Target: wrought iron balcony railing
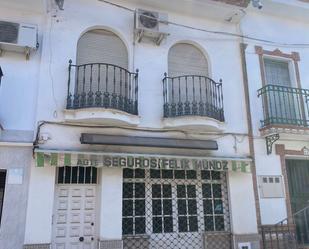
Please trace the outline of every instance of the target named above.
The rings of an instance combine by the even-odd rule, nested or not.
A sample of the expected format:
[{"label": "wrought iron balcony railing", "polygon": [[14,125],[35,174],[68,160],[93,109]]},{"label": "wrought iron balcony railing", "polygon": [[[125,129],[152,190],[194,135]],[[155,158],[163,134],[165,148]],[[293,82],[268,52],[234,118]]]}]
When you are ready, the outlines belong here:
[{"label": "wrought iron balcony railing", "polygon": [[296,88],[277,85],[267,85],[262,88],[258,90],[258,96],[262,98],[264,119],[261,122],[262,127],[273,125],[286,125],[304,127],[309,127],[309,121],[308,117],[309,113],[308,103],[309,97],[309,90],[305,89]]},{"label": "wrought iron balcony railing", "polygon": [[69,69],[67,103],[67,109],[75,109],[95,107],[117,109],[131,114],[138,115],[138,69],[135,74],[123,68],[115,65],[104,63],[92,63],[80,65],[72,65],[72,61],[70,59]]},{"label": "wrought iron balcony railing", "polygon": [[211,79],[205,76],[193,75],[187,75],[175,77],[168,77],[166,73],[163,82],[164,108],[164,117],[174,117],[190,115],[195,116],[204,116],[213,118],[224,123],[223,97],[222,86],[222,80],[218,83]]}]

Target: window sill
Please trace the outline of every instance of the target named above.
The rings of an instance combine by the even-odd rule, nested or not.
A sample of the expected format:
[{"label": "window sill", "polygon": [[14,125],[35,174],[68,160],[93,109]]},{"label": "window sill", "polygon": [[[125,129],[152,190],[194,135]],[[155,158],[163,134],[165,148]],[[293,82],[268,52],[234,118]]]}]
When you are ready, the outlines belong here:
[{"label": "window sill", "polygon": [[303,127],[305,126],[286,124],[288,125],[278,124],[270,124],[272,125],[268,125],[264,126],[261,128],[259,130],[262,136],[265,136],[276,133],[285,134],[304,135],[309,135],[309,127]]}]

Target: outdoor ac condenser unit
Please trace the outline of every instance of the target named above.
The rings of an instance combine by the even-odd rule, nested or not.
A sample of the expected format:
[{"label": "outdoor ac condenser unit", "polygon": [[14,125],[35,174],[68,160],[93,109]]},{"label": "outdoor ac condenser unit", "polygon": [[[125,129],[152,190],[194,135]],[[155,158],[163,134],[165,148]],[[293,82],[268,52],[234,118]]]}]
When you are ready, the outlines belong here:
[{"label": "outdoor ac condenser unit", "polygon": [[164,13],[160,13],[158,12],[140,9],[135,10],[135,32],[137,40],[139,43],[141,41],[143,37],[147,37],[153,39],[157,45],[161,45],[160,44],[164,37],[168,35],[167,31],[168,23],[168,15]]},{"label": "outdoor ac condenser unit", "polygon": [[37,27],[36,25],[21,23],[17,23],[4,21],[0,21],[0,52],[4,50],[4,51],[8,51],[21,52],[25,53],[27,59],[29,59],[30,53],[32,50],[36,50],[38,45],[37,31]]}]

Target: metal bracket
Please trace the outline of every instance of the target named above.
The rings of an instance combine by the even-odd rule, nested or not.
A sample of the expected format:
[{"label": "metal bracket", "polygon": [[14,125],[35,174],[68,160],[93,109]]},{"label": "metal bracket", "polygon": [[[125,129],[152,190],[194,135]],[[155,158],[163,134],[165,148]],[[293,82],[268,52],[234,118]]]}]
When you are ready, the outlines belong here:
[{"label": "metal bracket", "polygon": [[160,46],[162,42],[169,34],[167,33],[163,33],[161,32],[157,33],[157,36],[149,35],[145,30],[141,29],[136,29],[134,33],[135,33],[135,42],[136,40],[139,44],[143,39],[145,37],[149,38],[158,46]]},{"label": "metal bracket", "polygon": [[279,134],[273,134],[265,137],[266,143],[267,155],[270,155],[272,152],[272,146],[274,143],[275,142],[280,138]]},{"label": "metal bracket", "polygon": [[139,44],[141,42],[144,35],[144,31],[142,30],[138,30],[136,33],[136,39],[135,39]]},{"label": "metal bracket", "polygon": [[160,45],[164,38],[166,38],[168,34],[162,33],[161,33],[159,37],[155,40],[156,45],[159,46],[160,46]]},{"label": "metal bracket", "polygon": [[24,49],[25,57],[26,55],[26,60],[29,60],[30,59],[30,55],[31,51],[30,47],[27,47],[27,45]]}]

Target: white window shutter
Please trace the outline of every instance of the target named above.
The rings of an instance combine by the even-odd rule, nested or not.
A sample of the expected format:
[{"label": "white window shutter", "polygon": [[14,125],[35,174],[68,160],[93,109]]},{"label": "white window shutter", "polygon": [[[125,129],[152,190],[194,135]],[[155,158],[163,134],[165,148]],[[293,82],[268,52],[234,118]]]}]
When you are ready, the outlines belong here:
[{"label": "white window shutter", "polygon": [[168,76],[173,77],[187,75],[194,75],[207,76],[209,75],[208,68],[208,64],[206,59],[202,52],[196,47],[190,44],[182,43],[178,43],[171,48],[169,52],[168,59]]},{"label": "white window shutter", "polygon": [[78,43],[77,52],[77,65],[89,63],[106,63],[111,64],[128,69],[128,55],[126,47],[122,40],[118,36],[113,33],[109,31],[96,29],[86,32],[80,39]]}]

